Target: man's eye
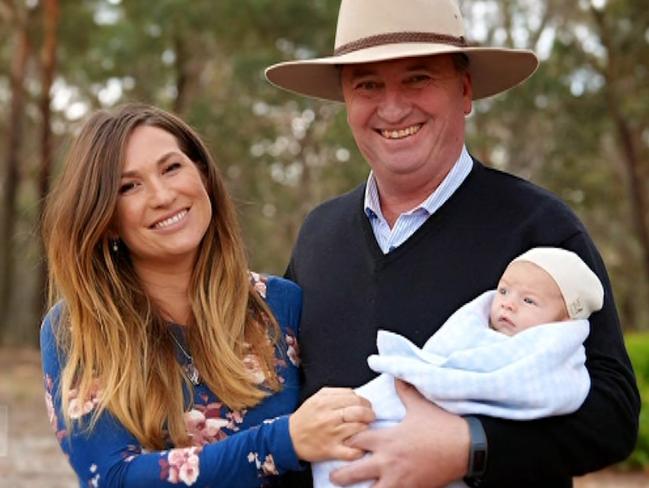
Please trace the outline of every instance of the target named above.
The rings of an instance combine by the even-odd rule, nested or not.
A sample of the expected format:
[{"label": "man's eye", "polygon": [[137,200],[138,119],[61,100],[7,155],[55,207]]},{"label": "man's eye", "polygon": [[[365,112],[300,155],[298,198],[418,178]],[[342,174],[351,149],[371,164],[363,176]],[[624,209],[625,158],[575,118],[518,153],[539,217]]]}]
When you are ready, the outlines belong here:
[{"label": "man's eye", "polygon": [[374,81],[363,81],[356,84],[356,89],[359,90],[371,91],[379,88],[379,83],[378,83]]},{"label": "man's eye", "polygon": [[429,76],[427,75],[422,74],[420,75],[414,75],[410,77],[406,80],[407,83],[414,84],[421,83],[425,82],[429,80]]}]

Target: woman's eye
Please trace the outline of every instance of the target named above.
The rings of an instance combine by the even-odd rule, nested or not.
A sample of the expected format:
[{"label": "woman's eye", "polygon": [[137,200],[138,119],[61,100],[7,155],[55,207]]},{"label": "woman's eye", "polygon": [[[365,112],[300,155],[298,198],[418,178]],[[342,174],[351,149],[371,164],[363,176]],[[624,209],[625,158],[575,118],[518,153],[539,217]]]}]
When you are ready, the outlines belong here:
[{"label": "woman's eye", "polygon": [[120,186],[118,192],[121,195],[129,192],[134,189],[136,185],[135,184],[134,182],[128,182],[121,185]]},{"label": "woman's eye", "polygon": [[181,163],[179,162],[175,162],[170,164],[165,168],[165,172],[168,172],[176,170],[180,168],[181,167]]}]

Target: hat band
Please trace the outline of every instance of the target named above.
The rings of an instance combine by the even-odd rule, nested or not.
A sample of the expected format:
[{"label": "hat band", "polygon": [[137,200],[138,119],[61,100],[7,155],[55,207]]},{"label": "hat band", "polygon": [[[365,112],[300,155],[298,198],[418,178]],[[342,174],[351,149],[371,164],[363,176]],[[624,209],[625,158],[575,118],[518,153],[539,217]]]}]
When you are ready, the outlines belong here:
[{"label": "hat band", "polygon": [[334,50],[334,56],[340,56],[352,52],[368,48],[387,44],[408,43],[436,43],[447,44],[465,48],[468,44],[463,36],[458,37],[450,35],[425,32],[395,32],[393,33],[379,34],[359,39],[342,45]]}]

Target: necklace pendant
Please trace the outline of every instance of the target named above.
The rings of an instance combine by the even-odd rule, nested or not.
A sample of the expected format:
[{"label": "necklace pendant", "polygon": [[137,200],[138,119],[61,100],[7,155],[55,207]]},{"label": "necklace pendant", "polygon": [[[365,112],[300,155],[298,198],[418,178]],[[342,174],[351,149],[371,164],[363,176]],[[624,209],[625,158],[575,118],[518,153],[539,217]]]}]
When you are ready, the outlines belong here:
[{"label": "necklace pendant", "polygon": [[187,377],[190,381],[195,386],[200,384],[200,375],[198,371],[191,361],[183,366],[184,371]]}]

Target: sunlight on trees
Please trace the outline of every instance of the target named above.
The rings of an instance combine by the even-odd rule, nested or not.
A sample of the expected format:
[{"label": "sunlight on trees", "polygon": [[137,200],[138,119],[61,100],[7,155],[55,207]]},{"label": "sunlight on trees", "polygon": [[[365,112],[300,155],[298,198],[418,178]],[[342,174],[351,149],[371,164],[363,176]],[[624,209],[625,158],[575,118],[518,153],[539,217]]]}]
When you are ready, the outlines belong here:
[{"label": "sunlight on trees", "polygon": [[[269,86],[263,78],[263,68],[276,61],[330,54],[339,0],[269,2],[261,0],[159,0],[155,2],[104,0],[84,2],[56,1],[61,13],[56,23],[57,43],[47,126],[51,132],[46,153],[41,154],[40,136],[45,113],[40,101],[44,84],[42,51],[45,37],[45,0],[26,2],[0,1],[0,195],[5,203],[0,251],[12,268],[0,288],[6,292],[5,320],[0,329],[0,342],[34,342],[38,321],[38,272],[41,256],[37,231],[40,198],[38,178],[47,155],[52,158],[54,175],[80,122],[92,110],[134,100],[156,104],[180,114],[204,136],[222,168],[237,201],[253,265],[257,270],[282,274],[301,220],[317,203],[348,190],[365,180],[368,170],[347,129],[343,105],[303,99]],[[649,329],[649,210],[645,195],[649,195],[649,105],[641,101],[649,99],[649,11],[644,0],[580,0],[573,2],[522,0],[462,0],[470,40],[536,50],[543,62],[534,78],[504,95],[477,103],[468,121],[468,147],[483,162],[533,180],[557,193],[572,206],[593,233],[611,274],[625,329]],[[26,53],[21,66],[20,41]]]}]

